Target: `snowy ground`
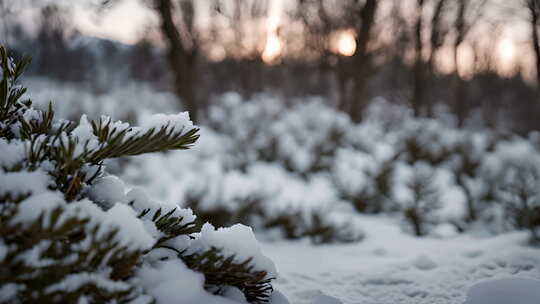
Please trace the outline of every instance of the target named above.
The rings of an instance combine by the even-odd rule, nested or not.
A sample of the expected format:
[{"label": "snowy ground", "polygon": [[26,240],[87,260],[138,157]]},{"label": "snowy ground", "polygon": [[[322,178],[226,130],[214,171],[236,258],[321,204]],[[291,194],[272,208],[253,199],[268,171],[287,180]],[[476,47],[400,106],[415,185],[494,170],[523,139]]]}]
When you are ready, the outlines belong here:
[{"label": "snowy ground", "polygon": [[[312,303],[316,297],[322,300],[321,294],[333,297],[345,304],[438,304],[464,304],[468,289],[479,282],[495,278],[514,277],[540,278],[540,256],[537,249],[524,246],[528,236],[524,233],[513,233],[485,239],[463,235],[450,239],[416,238],[402,233],[399,227],[393,223],[380,218],[364,217],[359,218],[366,233],[366,240],[353,245],[341,245],[311,246],[306,242],[295,242],[283,241],[272,243],[263,243],[263,252],[274,261],[278,268],[280,276],[274,284],[293,304]],[[327,298],[326,304],[335,304]]]}]

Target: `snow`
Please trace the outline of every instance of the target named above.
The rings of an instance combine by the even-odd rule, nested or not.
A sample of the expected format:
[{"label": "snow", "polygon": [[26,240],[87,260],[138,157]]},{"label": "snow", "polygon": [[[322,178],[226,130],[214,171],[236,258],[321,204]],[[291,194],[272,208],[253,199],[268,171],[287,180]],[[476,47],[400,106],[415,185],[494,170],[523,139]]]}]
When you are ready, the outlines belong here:
[{"label": "snow", "polygon": [[149,249],[156,241],[146,229],[142,221],[139,220],[134,210],[125,204],[119,203],[114,204],[109,210],[103,211],[96,205],[92,202],[86,200],[77,203],[74,208],[79,208],[81,215],[85,215],[88,216],[99,224],[98,236],[103,236],[112,230],[110,229],[118,229],[119,233],[117,239],[123,246],[135,249]]},{"label": "snow", "polygon": [[[320,211],[326,219],[339,224],[349,220],[366,237],[357,244],[311,246],[307,240],[291,241],[280,240],[262,227],[254,227],[257,236],[264,255],[274,262],[280,274],[273,286],[282,292],[291,304],[326,302],[330,303],[395,304],[463,304],[468,289],[482,280],[507,276],[540,278],[540,259],[535,248],[526,247],[527,235],[488,221],[479,226],[480,234],[473,226],[470,233],[460,233],[456,224],[466,216],[466,196],[463,188],[457,183],[461,168],[469,160],[478,166],[472,177],[462,175],[466,188],[484,209],[485,197],[496,184],[492,180],[500,175],[506,166],[537,152],[530,143],[505,139],[491,150],[493,137],[489,132],[477,133],[449,128],[441,123],[429,120],[413,121],[402,113],[378,113],[392,118],[382,121],[370,118],[366,123],[355,126],[332,115],[322,105],[297,106],[279,115],[280,102],[270,98],[241,104],[239,96],[231,93],[224,97],[220,107],[212,108],[208,124],[215,130],[202,126],[200,144],[190,151],[172,152],[165,155],[144,155],[121,175],[130,184],[145,186],[153,197],[182,204],[190,194],[200,198],[199,210],[239,210],[243,199],[251,197],[262,198],[261,208],[270,215],[285,211]],[[412,237],[404,228],[402,210],[414,199],[409,184],[414,175],[428,179],[438,193],[427,236],[423,238]],[[347,197],[379,194],[375,178],[390,162],[393,166],[387,214],[370,216],[360,215],[352,207]],[[318,161],[315,149],[327,149],[326,136],[331,129],[347,131],[342,142],[335,143],[334,157]],[[402,143],[413,138],[426,147],[422,159],[417,159]],[[208,224],[202,230],[208,235],[216,234],[216,230]],[[215,236],[211,243],[221,244],[218,238],[231,240],[242,238]],[[231,251],[247,251],[232,240]],[[309,171],[319,161],[324,170],[317,172]],[[486,215],[501,211],[493,203]],[[522,147],[512,152],[513,141]],[[179,240],[184,246],[187,240]]]},{"label": "snow", "polygon": [[86,151],[90,151],[94,150],[99,147],[100,143],[98,139],[94,134],[92,126],[89,121],[86,115],[82,115],[78,125],[71,133],[72,136],[78,139],[78,144],[76,152],[75,150],[75,155],[79,155]]},{"label": "snow", "polygon": [[2,156],[0,159],[0,167],[8,168],[8,169],[13,167],[24,160],[26,157],[25,149],[25,145],[22,141],[16,140],[12,140],[8,142],[7,140],[0,138],[0,151],[2,151]]},{"label": "snow", "polygon": [[540,300],[540,280],[525,278],[501,278],[503,279],[492,280],[488,280],[475,285],[471,288],[467,296],[467,299],[464,304],[505,304],[509,303],[516,304],[537,304]]},{"label": "snow", "polygon": [[30,172],[28,171],[12,172],[0,172],[0,196],[11,194],[15,196],[32,194],[38,194],[47,191],[47,188],[51,181],[50,177],[43,170],[38,170]]},{"label": "snow", "polygon": [[[151,220],[154,212],[161,208],[161,215],[171,211],[186,224],[196,220],[192,210],[184,208],[190,195],[198,197],[199,211],[217,210],[238,211],[251,199],[259,200],[261,210],[269,217],[285,212],[298,213],[307,218],[314,210],[340,230],[348,222],[355,232],[365,237],[358,243],[314,246],[305,239],[290,242],[274,236],[263,225],[251,227],[240,224],[220,229],[206,222],[200,233],[170,239],[164,244],[191,254],[216,247],[239,263],[251,258],[255,270],[267,271],[267,278],[275,278],[271,304],[440,304],[476,304],[493,303],[516,291],[521,300],[538,299],[538,295],[524,296],[525,292],[539,290],[540,260],[538,249],[526,245],[529,235],[513,226],[502,204],[510,196],[505,187],[517,181],[520,173],[527,172],[526,186],[534,190],[539,183],[534,174],[540,172],[540,154],[530,140],[517,137],[496,139],[489,131],[476,132],[451,128],[440,121],[410,118],[410,113],[397,105],[380,106],[381,101],[369,109],[367,121],[356,126],[346,115],[332,110],[315,98],[286,109],[282,100],[264,95],[256,96],[246,104],[236,92],[222,96],[222,103],[212,109],[201,131],[202,139],[192,150],[148,155],[130,159],[126,169],[100,177],[85,190],[89,198],[67,204],[60,193],[48,190],[52,178],[45,173],[55,164],[44,163],[45,170],[6,172],[24,159],[24,143],[0,139],[0,195],[32,195],[20,202],[21,212],[15,220],[25,223],[61,205],[65,212],[59,221],[71,216],[90,219],[90,226],[100,224],[99,234],[103,236],[112,229],[118,229],[117,241],[124,246],[143,251],[150,249],[162,235]],[[81,117],[71,136],[80,139],[77,153],[100,146],[88,120],[103,111],[127,121],[138,120],[139,127],[104,116],[102,122],[111,124],[111,129],[127,130],[128,137],[159,127],[184,133],[195,128],[187,113],[153,115],[164,101],[174,103],[173,97],[151,92],[149,100],[139,107],[139,90],[101,95],[93,106],[87,93],[66,88],[58,92],[68,97],[58,113],[67,117]],[[204,276],[186,267],[173,250],[161,248],[146,254],[131,283],[155,297],[157,304],[178,303],[211,304],[245,304],[245,298],[239,290],[230,286],[223,289],[223,296],[215,296],[204,290]],[[411,181],[424,178],[439,193],[429,212],[429,229],[425,238],[414,237],[403,228],[404,210],[417,203],[411,187]],[[111,288],[123,288],[123,283],[103,281],[103,277],[80,273],[54,284],[49,291],[72,289],[90,280]],[[369,216],[357,212],[351,202],[366,199],[367,204],[377,204],[379,196],[384,196],[384,213]],[[482,213],[478,225],[465,226],[467,190]],[[24,261],[46,264],[51,261],[36,259],[47,243],[42,243],[26,253]],[[4,286],[0,291],[0,299],[10,299],[19,286]],[[381,193],[380,176],[390,166],[387,193]],[[0,261],[10,249],[0,242]],[[25,117],[39,119],[36,111],[28,111]],[[463,170],[472,161],[472,173]],[[530,203],[539,201],[536,190]],[[138,214],[149,209],[149,213],[139,219]],[[76,97],[80,97],[81,103],[69,103]],[[141,297],[136,301],[143,303],[149,298]],[[93,169],[85,166],[84,171],[91,173]],[[458,232],[462,226],[470,231]],[[81,109],[89,115],[80,116]]]},{"label": "snow", "polygon": [[1,287],[0,288],[0,301],[6,302],[12,299],[19,291],[25,289],[20,285],[19,285],[12,283],[8,283],[10,284],[6,284]]},{"label": "snow", "polygon": [[321,293],[321,294],[315,296],[311,303],[312,304],[344,304],[340,300],[334,297],[329,296]]},{"label": "snow", "polygon": [[419,256],[413,260],[412,264],[418,269],[421,270],[431,270],[437,267],[437,265],[433,260],[428,257],[424,255],[421,255]]},{"label": "snow", "polygon": [[235,287],[234,287],[229,286],[224,288],[223,292],[220,294],[224,297],[235,301],[236,302],[243,304],[249,304],[246,299],[242,291]]},{"label": "snow", "polygon": [[275,288],[271,295],[270,302],[272,304],[290,304],[290,303],[286,297],[278,290],[275,290]]},{"label": "snow", "polygon": [[111,280],[106,280],[100,275],[89,273],[79,273],[75,274],[71,274],[67,276],[61,281],[50,286],[43,292],[47,293],[53,293],[63,291],[71,292],[78,289],[86,284],[91,283],[96,285],[100,288],[105,289],[109,291],[124,291],[129,290],[130,287],[131,286],[125,283]]},{"label": "snow", "polygon": [[225,256],[235,255],[234,262],[242,263],[251,257],[254,270],[262,271],[266,271],[268,279],[277,277],[277,271],[273,262],[263,254],[253,233],[252,228],[241,224],[237,224],[231,227],[215,229],[211,224],[207,223],[203,225],[200,233],[196,234],[195,239],[192,243],[189,250],[195,252],[200,252],[208,250],[214,247],[222,249],[221,253]]},{"label": "snow", "polygon": [[122,240],[121,242],[125,242],[128,245],[136,244],[136,246],[142,249],[148,249],[155,243],[155,239],[148,233],[143,224],[137,217],[133,209],[125,205],[118,203],[116,203],[111,209],[105,212],[106,218],[101,224],[106,226],[108,221],[112,227],[117,226],[119,230],[123,231],[122,235],[125,239],[128,234],[132,238],[126,241]]},{"label": "snow", "polygon": [[107,209],[113,206],[117,202],[121,202],[125,201],[125,187],[123,182],[117,177],[112,175],[99,178],[90,188],[88,194],[91,199],[102,206]]},{"label": "snow", "polygon": [[180,132],[184,134],[188,132],[194,128],[193,124],[189,117],[189,112],[181,112],[177,114],[156,114],[148,116],[142,116],[140,120],[140,127],[144,133],[145,132],[151,129],[155,129],[158,130],[162,127],[167,127],[167,130],[175,130],[175,133]]},{"label": "snow", "polygon": [[[507,277],[540,279],[540,257],[536,249],[526,246],[527,235],[523,233],[513,233],[491,238],[478,238],[466,235],[460,235],[450,239],[416,238],[406,234],[391,220],[366,216],[359,216],[358,220],[365,230],[366,238],[358,244],[344,245],[329,245],[314,247],[305,242],[282,241],[262,244],[263,251],[274,261],[281,275],[273,285],[285,294],[291,303],[300,304],[311,304],[322,294],[347,304],[359,303],[366,304],[461,304],[465,301],[468,289],[478,283],[490,279]],[[512,300],[499,303],[516,303]],[[466,304],[485,304],[472,302]]]},{"label": "snow", "polygon": [[378,169],[379,164],[371,154],[359,152],[352,150],[340,149],[337,153],[336,165],[334,167],[334,173],[337,186],[352,195],[360,194],[364,192],[372,194],[374,191],[373,187],[374,187],[371,177],[375,174]]},{"label": "snow", "polygon": [[170,259],[172,260],[160,261],[150,267],[148,264],[144,266],[138,271],[137,276],[146,292],[155,297],[157,303],[164,304],[237,304],[239,303],[231,301],[224,298],[211,295],[203,289],[204,278],[202,274],[194,272],[186,267],[182,262],[177,259]]},{"label": "snow", "polygon": [[26,77],[24,83],[28,88],[28,95],[32,100],[34,105],[42,109],[47,109],[49,102],[52,102],[56,115],[61,118],[78,119],[84,112],[90,119],[99,119],[102,114],[107,114],[115,119],[126,120],[130,117],[137,117],[146,113],[165,113],[174,111],[177,103],[176,97],[172,93],[155,90],[145,83],[130,83],[115,87],[115,89],[101,94],[94,94],[92,88],[85,87],[83,83],[79,85],[71,83],[69,84],[59,83],[46,78],[34,77]]},{"label": "snow", "polygon": [[[64,202],[62,193],[47,191],[46,192],[36,193],[22,201],[19,205],[19,211],[17,215],[11,220],[14,222],[18,222],[22,223],[34,220],[42,214],[54,209],[55,208],[61,206]],[[44,223],[48,224],[48,220]]]},{"label": "snow", "polygon": [[[180,208],[177,204],[154,200],[149,197],[147,192],[143,189],[135,187],[135,188],[129,190],[125,196],[123,203],[130,205],[133,209],[139,213],[149,208],[151,210],[156,211],[161,208],[162,210],[162,215],[167,213],[174,209],[174,212],[170,215],[176,217],[181,217],[182,221],[178,223],[183,225],[194,221],[196,218],[191,209],[185,208]],[[143,219],[151,219],[153,215],[152,211],[145,216],[144,215]]]}]

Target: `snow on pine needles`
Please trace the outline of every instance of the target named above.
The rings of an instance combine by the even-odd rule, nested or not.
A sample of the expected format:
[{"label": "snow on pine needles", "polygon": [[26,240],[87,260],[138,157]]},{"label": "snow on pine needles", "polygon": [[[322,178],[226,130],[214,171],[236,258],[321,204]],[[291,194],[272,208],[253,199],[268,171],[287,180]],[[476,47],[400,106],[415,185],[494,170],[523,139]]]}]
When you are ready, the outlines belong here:
[{"label": "snow on pine needles", "polygon": [[268,303],[273,296],[271,282],[277,275],[274,264],[261,251],[251,229],[242,225],[217,229],[209,223],[200,228],[194,221],[196,217],[190,209],[180,208],[176,203],[165,203],[149,198],[142,189],[128,189],[121,180],[105,171],[104,161],[116,158],[170,150],[186,150],[198,140],[198,130],[191,122],[187,113],[151,116],[140,128],[102,116],[99,120],[89,120],[84,114],[78,122],[55,119],[52,105],[42,111],[34,109],[30,100],[22,100],[25,91],[18,82],[27,60],[12,66],[5,49],[0,45],[0,66],[3,72],[0,84],[0,165],[0,303],[197,303],[227,304],[237,302]]}]

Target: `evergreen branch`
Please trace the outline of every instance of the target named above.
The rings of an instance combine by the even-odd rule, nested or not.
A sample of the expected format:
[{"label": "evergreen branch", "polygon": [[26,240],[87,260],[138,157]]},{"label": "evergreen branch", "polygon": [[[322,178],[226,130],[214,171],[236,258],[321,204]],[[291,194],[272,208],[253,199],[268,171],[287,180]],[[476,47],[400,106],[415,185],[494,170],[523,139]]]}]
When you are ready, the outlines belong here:
[{"label": "evergreen branch", "polygon": [[[85,217],[63,205],[42,212],[37,219],[14,222],[23,210],[19,205],[35,194],[30,192],[16,195],[9,193],[0,198],[0,242],[6,249],[0,263],[0,289],[6,287],[14,290],[14,295],[5,301],[15,300],[22,303],[78,303],[83,297],[91,303],[130,303],[145,292],[134,286],[131,279],[145,252],[130,248],[120,242],[121,230],[110,228],[103,232],[99,217]],[[76,132],[77,124],[68,121],[56,122],[51,103],[45,111],[33,110],[30,100],[20,101],[26,90],[16,84],[28,60],[17,63],[10,60],[5,49],[0,46],[0,62],[2,77],[0,84],[0,137],[8,142],[13,139],[24,142],[27,148],[25,158],[9,168],[10,172],[45,170],[54,183],[45,187],[64,193],[64,203],[75,202],[86,197],[84,189],[102,174],[102,164],[105,159],[178,149],[188,149],[198,138],[198,129],[176,129],[169,123],[152,129],[124,128],[108,119],[91,122],[91,134],[86,133],[85,124]],[[266,271],[254,271],[251,258],[237,264],[234,256],[224,257],[218,249],[187,255],[166,242],[181,235],[190,237],[201,229],[194,222],[175,215],[176,208],[169,211],[145,209],[139,214],[139,218],[150,216],[156,227],[162,234],[152,249],[165,248],[175,251],[179,258],[191,269],[204,273],[208,290],[218,293],[226,286],[237,286],[251,303],[264,303],[268,301],[272,288]],[[88,166],[97,166],[97,170],[88,170]]]},{"label": "evergreen branch", "polygon": [[[165,242],[178,236],[183,235],[189,236],[199,231],[199,227],[195,223],[194,221],[184,223],[184,218],[173,215],[177,208],[175,208],[162,215],[162,209],[158,208],[153,214],[151,219],[154,223],[157,229],[162,232],[164,236],[160,238],[154,246],[154,248],[158,248],[163,247]],[[144,209],[137,217],[142,218],[146,216],[150,213],[151,209]]]},{"label": "evergreen branch", "polygon": [[235,256],[233,255],[226,257],[223,256],[220,249],[213,247],[204,252],[178,256],[191,269],[203,273],[205,277],[205,288],[217,294],[221,292],[223,287],[230,286],[234,286],[244,293],[247,301],[254,304],[263,303],[268,303],[273,289],[270,283],[274,278],[267,278],[267,272],[263,271],[257,271],[253,269],[251,257],[240,263],[234,262]]},{"label": "evergreen branch", "polygon": [[[84,295],[96,302],[108,302],[115,300],[121,303],[127,303],[135,298],[134,288],[123,282],[133,274],[134,268],[139,262],[142,253],[119,245],[117,238],[118,231],[113,229],[104,234],[98,234],[99,226],[88,227],[89,219],[68,215],[62,207],[58,207],[47,213],[43,213],[29,225],[7,221],[0,225],[0,233],[7,249],[6,255],[0,263],[0,288],[8,284],[17,284],[25,287],[18,295],[19,300],[25,302],[48,303],[56,303],[58,299],[62,299],[62,303],[76,303]],[[101,268],[111,270],[109,277],[102,277],[117,288],[109,288],[98,281],[88,280],[75,289],[56,289],[54,286],[76,274],[90,274]],[[36,252],[38,257],[25,260],[25,256],[35,257]],[[17,215],[18,209],[13,215]]]},{"label": "evergreen branch", "polygon": [[101,118],[100,120],[91,122],[94,134],[103,145],[99,149],[89,154],[89,162],[98,162],[105,159],[116,158],[126,156],[131,156],[155,152],[161,152],[169,150],[178,150],[189,149],[196,141],[200,136],[196,133],[200,130],[195,128],[184,133],[183,130],[176,130],[167,124],[158,129],[152,128],[143,133],[135,131],[131,128],[125,128],[121,130],[117,127],[111,126],[111,119],[105,121]]}]

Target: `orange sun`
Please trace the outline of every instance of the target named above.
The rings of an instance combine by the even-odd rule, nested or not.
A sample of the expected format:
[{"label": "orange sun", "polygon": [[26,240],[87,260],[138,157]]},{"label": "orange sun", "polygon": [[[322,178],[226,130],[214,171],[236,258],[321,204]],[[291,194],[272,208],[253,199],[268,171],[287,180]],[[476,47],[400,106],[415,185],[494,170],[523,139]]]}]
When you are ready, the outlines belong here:
[{"label": "orange sun", "polygon": [[516,70],[516,65],[518,60],[516,60],[516,47],[515,42],[508,38],[504,38],[498,43],[497,50],[498,63],[500,72],[501,73],[506,76],[511,76]]},{"label": "orange sun", "polygon": [[270,63],[274,62],[281,53],[282,51],[282,44],[279,38],[276,33],[270,33],[267,38],[264,50],[262,54],[262,58],[265,63]]},{"label": "orange sun", "polygon": [[357,46],[356,43],[354,32],[350,30],[346,30],[341,32],[337,34],[337,39],[336,43],[335,48],[337,52],[338,53],[344,56],[350,56],[354,55]]}]

